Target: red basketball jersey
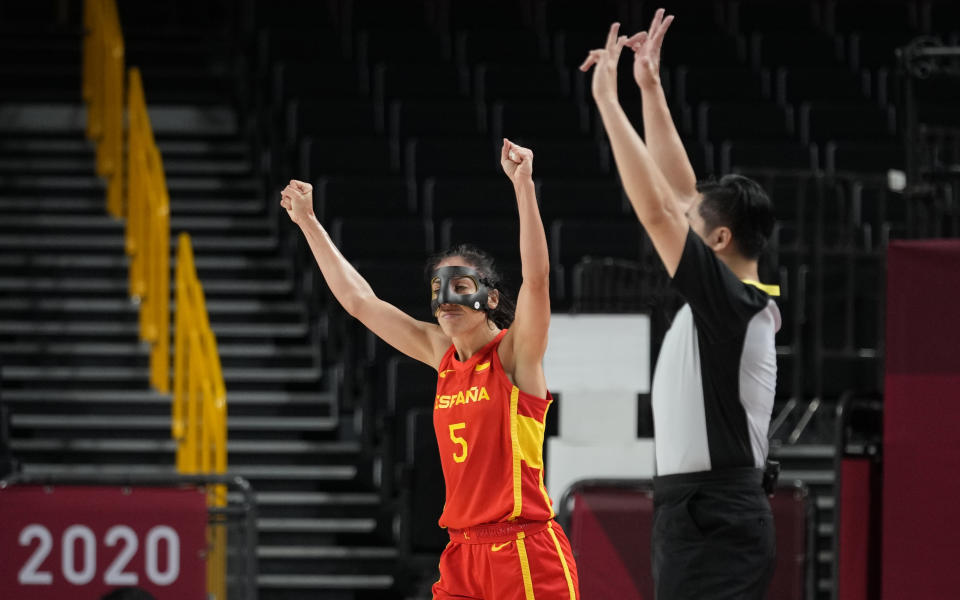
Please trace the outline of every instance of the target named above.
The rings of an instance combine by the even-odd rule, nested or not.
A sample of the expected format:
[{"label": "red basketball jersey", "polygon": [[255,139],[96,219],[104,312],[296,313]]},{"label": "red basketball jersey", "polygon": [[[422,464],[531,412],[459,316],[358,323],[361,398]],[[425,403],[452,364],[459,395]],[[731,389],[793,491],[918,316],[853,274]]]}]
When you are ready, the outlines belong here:
[{"label": "red basketball jersey", "polygon": [[544,484],[542,456],[545,416],[553,397],[539,398],[521,391],[509,381],[496,351],[507,330],[503,330],[489,343],[465,362],[458,361],[453,345],[441,359],[434,410],[434,422],[446,487],[446,504],[439,522],[441,527],[458,529],[482,524],[517,520],[544,521],[555,515]]}]

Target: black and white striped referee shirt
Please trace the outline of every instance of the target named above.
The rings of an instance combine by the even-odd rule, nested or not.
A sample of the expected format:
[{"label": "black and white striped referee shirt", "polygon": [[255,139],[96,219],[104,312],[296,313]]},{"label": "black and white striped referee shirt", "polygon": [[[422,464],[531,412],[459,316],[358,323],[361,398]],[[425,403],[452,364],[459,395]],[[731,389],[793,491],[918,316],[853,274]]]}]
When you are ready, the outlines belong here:
[{"label": "black and white striped referee shirt", "polygon": [[781,315],[776,304],[758,283],[740,281],[691,228],[672,284],[686,301],[675,317],[663,341],[655,371],[652,389],[657,474],[661,476],[737,467],[763,467],[768,453],[767,435],[775,392],[777,368],[774,336],[781,326]]}]

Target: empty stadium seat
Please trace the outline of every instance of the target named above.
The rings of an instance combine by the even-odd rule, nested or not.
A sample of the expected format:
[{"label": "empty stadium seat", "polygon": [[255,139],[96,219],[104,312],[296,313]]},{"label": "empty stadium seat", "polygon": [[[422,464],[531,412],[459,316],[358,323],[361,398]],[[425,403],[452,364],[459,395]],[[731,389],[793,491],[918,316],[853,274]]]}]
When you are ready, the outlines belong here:
[{"label": "empty stadium seat", "polygon": [[780,106],[773,103],[738,103],[722,104],[704,102],[698,107],[697,116],[699,139],[704,140],[738,139],[757,140],[790,140],[794,134],[794,118],[792,106]]},{"label": "empty stadium seat", "polygon": [[825,156],[824,167],[828,173],[845,172],[881,173],[891,169],[904,169],[905,163],[905,149],[902,143],[892,141],[888,142],[831,141],[825,145]]},{"label": "empty stadium seat", "polygon": [[892,106],[879,107],[873,104],[859,103],[805,103],[800,106],[799,117],[800,140],[806,142],[821,142],[829,140],[891,140],[896,133],[895,111]]},{"label": "empty stadium seat", "polygon": [[415,99],[432,101],[462,99],[467,97],[470,85],[468,71],[452,63],[428,64],[389,64],[381,63],[374,66],[372,86],[374,98],[384,103],[394,99]]},{"label": "empty stadium seat", "polygon": [[484,124],[474,104],[468,101],[454,99],[452,100],[395,100],[389,105],[387,121],[389,134],[392,138],[399,141],[410,137],[451,136],[462,135],[468,137],[476,137],[484,132]]},{"label": "empty stadium seat", "polygon": [[627,207],[621,184],[615,179],[611,177],[596,179],[548,177],[540,181],[539,190],[540,209],[544,223],[559,218],[569,218],[586,217],[615,219],[622,218],[627,221],[635,218],[632,212]]},{"label": "empty stadium seat", "polygon": [[449,39],[422,26],[418,29],[401,28],[394,24],[387,27],[360,31],[357,35],[356,56],[358,61],[369,66],[381,63],[392,64],[396,63],[409,64],[433,65],[450,61],[452,57],[451,46]]},{"label": "empty stadium seat", "polygon": [[822,18],[818,5],[807,0],[791,0],[772,3],[765,0],[733,0],[730,4],[728,10],[729,27],[734,31],[742,33],[765,32],[774,32],[809,33],[823,30]]},{"label": "empty stadium seat", "polygon": [[464,243],[476,246],[492,255],[497,262],[510,263],[519,261],[519,224],[516,217],[508,218],[480,218],[463,216],[465,217],[444,219],[440,224],[439,248],[447,248]]},{"label": "empty stadium seat", "polygon": [[459,31],[455,40],[455,56],[458,63],[464,65],[477,65],[485,63],[496,64],[531,65],[547,61],[547,45],[531,32],[522,31],[506,32],[498,28]]},{"label": "empty stadium seat", "polygon": [[385,132],[383,107],[371,101],[353,99],[338,101],[316,100],[293,100],[288,108],[287,123],[287,140],[294,140],[299,137],[333,135],[346,135],[371,136]]},{"label": "empty stadium seat", "polygon": [[586,105],[581,102],[569,100],[557,100],[553,101],[522,101],[496,102],[491,109],[491,129],[494,140],[505,137],[515,140],[526,138],[537,139],[563,137],[571,138],[587,136],[590,132],[588,111]]},{"label": "empty stadium seat", "polygon": [[727,140],[721,146],[720,171],[724,173],[740,171],[746,169],[807,169],[814,170],[819,167],[818,149],[816,145],[798,143],[791,141],[771,142],[731,141]]},{"label": "empty stadium seat", "polygon": [[315,212],[322,223],[328,223],[339,217],[350,218],[367,218],[373,216],[388,218],[412,216],[416,205],[415,192],[407,179],[397,176],[376,177],[364,176],[323,178],[314,181]]},{"label": "empty stadium seat", "polygon": [[495,175],[503,170],[499,163],[500,145],[491,143],[487,138],[422,138],[406,140],[404,162],[405,173],[410,177],[420,179],[433,176],[459,175],[480,176]]},{"label": "empty stadium seat", "polygon": [[492,217],[515,218],[517,213],[517,203],[514,188],[504,173],[499,176],[479,177],[432,177],[425,180],[422,186],[422,200],[424,217],[438,223],[448,218],[472,217]]},{"label": "empty stadium seat", "polygon": [[331,228],[331,236],[341,253],[350,260],[376,259],[383,260],[386,256],[393,260],[403,259],[424,260],[434,250],[432,224],[416,218],[399,219],[375,218],[342,218],[333,220]]},{"label": "empty stadium seat", "polygon": [[780,33],[764,34],[756,33],[750,37],[750,62],[756,67],[764,66],[773,68],[785,65],[801,67],[816,67],[827,68],[841,66],[843,57],[844,47],[841,39],[825,34],[816,34],[804,33],[794,34]]},{"label": "empty stadium seat", "polygon": [[599,145],[591,138],[562,138],[550,139],[519,137],[510,140],[533,149],[534,155],[534,176],[545,178],[560,176],[600,177],[610,172],[611,161],[609,147],[605,144]]},{"label": "empty stadium seat", "polygon": [[405,453],[406,473],[403,500],[404,517],[401,522],[401,548],[406,554],[439,553],[449,542],[449,535],[436,524],[445,504],[445,492],[443,476],[433,424],[433,408],[411,410],[407,415],[406,428],[407,449]]},{"label": "empty stadium seat", "polygon": [[301,142],[299,163],[302,173],[311,173],[312,177],[325,176],[376,174],[385,175],[399,172],[399,162],[398,149],[386,137],[374,136],[361,137],[354,135],[317,138],[306,138]]},{"label": "empty stadium seat", "polygon": [[473,82],[474,95],[478,102],[519,99],[530,100],[540,99],[554,101],[570,96],[571,85],[569,72],[561,70],[550,64],[519,66],[512,62],[507,64],[480,65],[474,69]]},{"label": "empty stadium seat", "polygon": [[662,51],[662,67],[671,67],[683,65],[690,66],[731,68],[745,63],[746,57],[746,45],[743,37],[720,34],[702,33],[698,34],[671,30],[665,41]]},{"label": "empty stadium seat", "polygon": [[844,102],[863,101],[870,99],[872,92],[872,84],[869,70],[853,73],[846,68],[820,68],[790,67],[777,69],[775,87],[777,101],[781,103],[817,102],[836,101]]},{"label": "empty stadium seat", "polygon": [[[392,304],[406,313],[421,319],[429,319],[429,306],[430,294],[424,271],[425,255],[404,260],[388,258],[354,260],[353,265],[370,285],[377,297]],[[423,404],[427,406],[432,398],[428,395]]]},{"label": "empty stadium seat", "polygon": [[757,102],[771,98],[770,72],[764,69],[758,71],[745,67],[709,68],[698,68],[678,67],[675,71],[674,83],[675,97],[677,101],[693,105],[706,100],[714,102]]}]

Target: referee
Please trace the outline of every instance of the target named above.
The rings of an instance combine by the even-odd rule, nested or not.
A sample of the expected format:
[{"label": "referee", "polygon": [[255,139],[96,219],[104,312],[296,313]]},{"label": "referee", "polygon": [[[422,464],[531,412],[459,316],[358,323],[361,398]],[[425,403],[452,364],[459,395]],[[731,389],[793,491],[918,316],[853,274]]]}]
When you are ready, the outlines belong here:
[{"label": "referee", "polygon": [[[699,185],[671,119],[659,78],[660,44],[673,18],[657,11],[649,30],[630,37],[619,36],[619,24],[612,25],[605,48],[591,51],[581,70],[594,66],[592,92],[606,130],[627,196],[663,262],[675,288],[685,300],[663,342],[652,385],[657,475],[654,479],[655,514],[652,535],[653,571],[657,600],[700,599],[764,599],[774,569],[775,537],[770,506],[763,488],[763,469],[768,453],[767,436],[776,382],[775,334],[781,323],[779,310],[771,298],[778,290],[759,283],[757,261],[775,224],[770,200],[759,185],[744,177],[729,174],[718,181]],[[617,95],[617,64],[624,45],[634,50],[634,76],[642,91],[645,144],[622,111]]]}]

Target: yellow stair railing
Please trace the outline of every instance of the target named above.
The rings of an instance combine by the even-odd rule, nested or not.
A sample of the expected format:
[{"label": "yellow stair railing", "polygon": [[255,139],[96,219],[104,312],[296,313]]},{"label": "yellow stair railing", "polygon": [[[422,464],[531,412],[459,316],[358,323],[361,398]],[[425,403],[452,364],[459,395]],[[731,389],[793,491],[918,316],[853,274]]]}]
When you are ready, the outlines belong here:
[{"label": "yellow stair railing", "polygon": [[139,70],[133,67],[129,72],[128,101],[127,187],[126,253],[130,256],[129,269],[129,294],[140,301],[140,338],[151,343],[150,380],[154,388],[163,393],[170,392],[169,354],[170,236],[169,196],[160,153],[154,140]]},{"label": "yellow stair railing", "polygon": [[[176,310],[174,368],[174,390],[172,434],[177,443],[176,459],[178,471],[187,474],[226,472],[226,392],[215,337],[210,326],[202,287],[197,276],[190,237],[185,232],[179,235],[176,275]],[[225,598],[226,548],[226,530],[224,526],[208,527],[208,540],[211,551],[207,558],[208,591],[216,599]],[[209,506],[222,507],[226,505],[226,490],[224,486],[210,486],[207,497]]]},{"label": "yellow stair railing", "polygon": [[122,167],[123,138],[124,46],[115,0],[84,0],[84,24],[86,31],[83,48],[82,98],[88,103],[86,134],[88,138],[97,142],[96,155],[96,173],[107,180],[107,212],[118,219],[124,216],[123,198]]},{"label": "yellow stair railing", "polygon": [[[87,137],[97,143],[97,174],[107,179],[107,212],[118,218],[126,217],[125,248],[129,257],[129,294],[139,301],[140,339],[150,342],[150,383],[158,392],[170,393],[170,205],[162,158],[154,138],[140,72],[135,68],[129,69],[124,106],[124,45],[115,0],[84,0],[84,19],[83,96],[87,103]],[[179,239],[176,275],[176,323],[174,349],[172,436],[177,443],[176,464],[180,474],[226,473],[226,392],[215,338],[210,326],[202,288],[197,276],[190,237],[183,232]],[[207,528],[207,598],[222,600],[226,598],[226,528],[223,511],[211,511],[212,525]],[[206,488],[209,508],[226,507],[226,486],[219,485]],[[124,131],[124,108],[127,115],[127,127]]]}]

